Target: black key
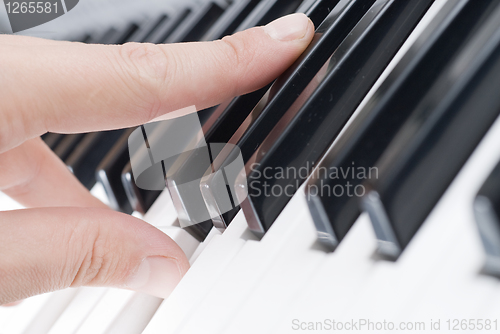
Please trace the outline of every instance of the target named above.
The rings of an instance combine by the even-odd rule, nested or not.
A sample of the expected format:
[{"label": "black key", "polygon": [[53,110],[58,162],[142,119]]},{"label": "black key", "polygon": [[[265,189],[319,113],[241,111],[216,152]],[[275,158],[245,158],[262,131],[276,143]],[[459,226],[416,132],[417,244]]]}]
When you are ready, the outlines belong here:
[{"label": "black key", "polygon": [[92,37],[91,39],[87,41],[87,43],[92,44],[111,44],[115,39],[118,33],[119,32],[113,27],[108,29],[105,33],[99,36]]},{"label": "black key", "polygon": [[112,44],[119,44],[117,45],[123,44],[129,40],[139,28],[139,25],[135,24],[136,23],[132,23],[128,25],[122,30],[115,35],[115,39],[110,43]]},{"label": "black key", "polygon": [[499,277],[500,275],[500,162],[487,179],[479,191],[474,202],[474,210],[476,222],[486,255],[485,264],[483,270],[485,273]]},{"label": "black key", "polygon": [[261,0],[242,0],[233,3],[224,13],[220,18],[205,34],[201,39],[203,41],[208,41],[217,40],[222,38],[227,35],[230,35],[234,33],[236,29],[242,22],[255,8],[259,4]]},{"label": "black key", "polygon": [[[332,251],[345,236],[360,214],[358,196],[353,196],[354,189],[363,196],[361,185],[367,179],[379,177],[374,166],[411,112],[421,100],[463,43],[464,39],[478,21],[485,8],[477,7],[473,10],[469,10],[473,5],[467,1],[449,1],[424,31],[371,99],[361,111],[336,145],[331,148],[306,186],[306,195],[311,213],[318,232],[319,240]],[[352,170],[363,172],[361,175],[352,175]]]},{"label": "black key", "polygon": [[296,12],[299,13],[306,13],[311,7],[317,3],[321,2],[321,0],[303,0],[299,7],[297,8]]},{"label": "black key", "polygon": [[[404,250],[485,134],[500,113],[500,96],[497,91],[500,86],[500,9],[500,3],[494,0],[492,6],[485,6],[491,2],[483,1],[486,10],[479,11],[477,1],[473,1],[475,11],[490,14],[487,20],[483,19],[465,46],[447,68],[414,111],[377,164],[379,171],[379,179],[371,182],[363,203],[370,216],[379,240],[379,253],[394,259]],[[474,10],[469,7],[469,13]]]},{"label": "black key", "polygon": [[53,150],[61,141],[64,137],[64,135],[60,134],[50,133],[46,133],[42,138],[47,145],[48,146]]},{"label": "black key", "polygon": [[190,42],[199,41],[200,39],[221,16],[224,12],[224,8],[214,2],[205,3],[191,15],[166,39],[165,43]]},{"label": "black key", "polygon": [[109,151],[96,168],[96,180],[101,183],[106,193],[110,203],[110,207],[115,210],[130,214],[133,211],[127,197],[122,183],[121,176],[122,171],[129,161],[128,138],[135,128],[134,129],[126,129],[119,139]]},{"label": "black key", "polygon": [[129,41],[132,42],[142,42],[147,41],[150,36],[163,24],[169,20],[168,16],[165,14],[161,14],[157,19],[153,20],[150,21],[144,24],[130,37]]},{"label": "black key", "polygon": [[97,167],[102,160],[113,146],[119,139],[126,130],[113,130],[115,131],[98,132],[85,135],[81,142],[71,154],[65,162],[68,167],[85,187],[90,190],[95,185],[96,181],[95,172]]},{"label": "black key", "polygon": [[300,5],[302,1],[300,0],[263,0],[241,24],[237,27],[235,32],[241,31],[257,26],[262,26],[267,24],[282,16],[284,16],[295,12]]},{"label": "black key", "polygon": [[130,162],[128,162],[125,167],[121,173],[121,179],[124,190],[130,204],[134,211],[145,214],[154,203],[161,193],[161,191],[147,190],[142,189],[136,186],[134,179]]},{"label": "black key", "polygon": [[55,153],[61,160],[65,161],[81,141],[85,135],[86,134],[71,134],[69,135],[65,135],[64,137],[57,146],[53,149]]},{"label": "black key", "polygon": [[[343,0],[339,2],[329,15],[318,28],[311,44],[301,57],[281,76],[271,88],[268,95],[264,97],[254,109],[243,124],[229,142],[229,144],[237,145],[241,151],[245,163],[247,162],[270,132],[285,114],[296,102],[295,98],[299,97],[332,54],[349,34],[353,28],[368,10],[374,1]],[[224,177],[223,173],[215,173],[206,180],[202,188],[207,192],[204,196],[208,208],[214,221],[214,225],[219,228],[224,229],[234,217],[234,211],[223,215],[219,214],[218,203],[221,199],[217,200],[210,195],[212,187]],[[231,157],[235,153],[233,152],[223,156],[217,156],[214,161],[214,169],[218,171],[233,160],[230,158],[225,163],[226,157]],[[234,183],[230,182],[229,186],[234,188]]]},{"label": "black key", "polygon": [[177,13],[169,19],[160,24],[155,31],[146,38],[143,42],[148,42],[158,44],[164,43],[179,25],[186,20],[191,13],[191,9],[187,8],[184,8]]},{"label": "black key", "polygon": [[[304,12],[311,20],[315,26],[319,26],[337,4],[340,1],[336,0],[317,0]],[[299,12],[300,9],[296,11]]]},{"label": "black key", "polygon": [[[136,184],[131,165],[129,164],[123,168],[121,179],[125,191],[133,210],[142,213],[146,213],[164,188],[165,184],[164,175],[161,173],[161,180],[150,179],[159,184],[152,187],[158,190],[148,190],[139,188]],[[179,119],[172,119],[174,120],[165,121],[148,125],[150,135],[148,137],[148,143],[149,147],[164,143],[165,139],[163,134],[168,132],[170,128],[175,128],[178,121],[183,122]],[[211,116],[215,109],[216,108],[208,108],[208,109],[200,111],[196,114],[202,126]],[[140,149],[136,152],[137,156],[134,159],[141,160],[150,161],[149,151]],[[164,167],[168,169],[168,167],[164,163]]]},{"label": "black key", "polygon": [[[332,55],[327,74],[320,86],[302,106],[295,105],[289,109],[246,165],[247,177],[240,187],[248,186],[248,197],[241,205],[251,229],[259,234],[265,234],[308,176],[311,170],[338,135],[345,124],[383,71],[430,6],[433,0],[419,1],[406,1],[378,0]],[[307,88],[297,100],[304,101],[311,94]],[[276,176],[269,179],[269,173]]]}]

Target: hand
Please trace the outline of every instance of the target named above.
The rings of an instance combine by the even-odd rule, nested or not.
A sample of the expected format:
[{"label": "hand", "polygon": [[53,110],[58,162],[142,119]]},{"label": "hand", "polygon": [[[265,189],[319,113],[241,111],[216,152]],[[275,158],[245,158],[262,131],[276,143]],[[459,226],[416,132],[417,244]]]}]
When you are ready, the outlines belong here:
[{"label": "hand", "polygon": [[51,41],[19,36],[0,36],[0,190],[30,209],[0,213],[0,305],[35,295],[68,287],[91,286],[122,287],[166,298],[189,268],[188,261],[179,247],[167,236],[150,225],[136,218],[109,210],[83,187],[39,137],[46,132],[73,133],[114,129],[140,125],[172,111],[194,105],[199,110],[218,104],[232,97],[250,92],[266,85],[288,68],[305,49],[313,37],[314,27],[306,15],[296,14],[278,20],[265,27],[254,28],[214,42],[169,45],[131,44],[120,46],[107,46]]}]

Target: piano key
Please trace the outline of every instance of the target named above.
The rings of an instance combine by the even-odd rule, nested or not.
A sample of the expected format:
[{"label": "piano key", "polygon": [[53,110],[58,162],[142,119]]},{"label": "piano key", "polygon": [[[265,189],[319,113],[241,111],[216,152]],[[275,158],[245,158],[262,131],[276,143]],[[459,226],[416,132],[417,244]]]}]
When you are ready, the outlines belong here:
[{"label": "piano key", "polygon": [[148,190],[142,189],[136,186],[132,172],[132,168],[130,162],[128,162],[121,173],[121,181],[126,195],[130,204],[134,211],[136,211],[142,214],[145,214],[157,199],[161,192],[162,191],[158,191]]},{"label": "piano key", "polygon": [[[206,142],[213,143],[223,143],[228,141],[231,135],[243,121],[246,116],[251,112],[250,108],[255,105],[268,89],[269,86],[252,93],[238,97],[231,102],[224,103],[215,110],[212,116],[203,127],[205,135]],[[183,200],[187,195],[179,191],[183,190],[176,187],[170,189],[173,199],[181,220],[185,217],[190,217],[189,208],[199,212],[205,211],[204,216],[209,217],[209,214],[203,209],[204,205],[203,199],[200,192],[194,193],[190,191],[188,196],[189,200]],[[205,164],[199,162],[199,155],[193,153],[190,157],[186,158],[184,162],[180,163],[178,169],[180,173],[172,173],[171,179],[198,179],[202,177],[210,164],[208,159]],[[209,220],[188,227],[194,235],[196,235],[201,242],[211,230],[212,224]],[[339,2],[337,1],[323,1],[322,6],[317,6],[314,16],[318,21],[318,25],[325,17],[330,12],[322,7]],[[234,216],[238,210],[232,210],[228,215]],[[199,171],[193,170],[193,166],[197,166]],[[189,173],[189,176],[184,174]]]},{"label": "piano key", "polygon": [[165,43],[190,42],[198,41],[206,32],[221,16],[224,12],[225,9],[220,4],[210,1],[203,4],[179,26],[165,41]]},{"label": "piano key", "polygon": [[[303,232],[308,230],[303,224],[303,216],[307,214],[304,210],[300,216],[293,210],[283,212],[273,229],[260,241],[248,240],[224,271],[221,277],[214,285],[211,290],[198,305],[198,309],[204,312],[194,312],[192,316],[184,322],[183,326],[175,331],[181,333],[192,333],[199,332],[203,323],[203,333],[220,333],[224,327],[225,319],[232,319],[235,313],[251,295],[256,288],[258,283],[274,264],[277,258],[282,254],[290,253],[293,258],[293,249],[307,249],[315,240],[314,228],[310,228],[308,233]],[[299,205],[301,198],[294,198],[294,205]],[[321,257],[321,253],[317,253],[318,257]],[[207,304],[212,306],[207,308]]]},{"label": "piano key", "polygon": [[264,26],[278,18],[295,12],[301,4],[302,0],[262,0],[259,4],[240,25],[236,28],[235,32],[241,31],[257,26]]},{"label": "piano key", "polygon": [[106,334],[134,334],[141,333],[148,324],[162,302],[163,299],[140,293],[134,293],[123,309],[121,309],[119,314],[116,316],[110,326],[105,331]]},{"label": "piano key", "polygon": [[90,37],[90,39],[86,41],[86,43],[91,44],[110,44],[115,38],[118,32],[116,28],[112,27],[107,30],[102,34],[99,36],[94,35]]},{"label": "piano key", "polygon": [[87,134],[80,143],[66,160],[65,162],[68,167],[73,173],[87,189],[91,189],[94,185],[96,181],[95,171],[98,165],[125,131],[126,130],[115,130],[113,131],[99,132]]},{"label": "piano key", "polygon": [[139,25],[135,23],[129,23],[124,29],[120,31],[115,35],[114,40],[109,44],[123,44],[128,41],[139,28]]},{"label": "piano key", "polygon": [[97,305],[93,308],[84,321],[75,333],[76,334],[106,334],[106,329],[110,327],[114,319],[116,319],[121,310],[127,305],[135,294],[135,292],[127,290],[112,289],[108,289]]},{"label": "piano key", "polygon": [[211,41],[220,39],[225,36],[230,35],[234,33],[236,29],[241,23],[254,9],[260,2],[262,0],[242,0],[233,2],[216,23],[211,26],[211,27],[200,40],[205,41]]},{"label": "piano key", "polygon": [[[252,229],[261,234],[268,230],[279,214],[307,177],[312,166],[316,164],[326,149],[330,146],[363,99],[429,7],[432,1],[405,2],[392,2],[383,0],[376,2],[373,6],[333,54],[336,64],[331,64],[322,85],[304,105],[291,108],[263,142],[246,165],[247,178],[240,186],[249,185],[248,197],[241,205]],[[273,178],[263,177],[264,173],[269,170],[273,173],[292,170],[294,175]],[[281,194],[275,194],[272,189],[281,189]],[[298,100],[306,100],[299,96]],[[306,89],[304,95],[309,94]],[[309,172],[302,173],[303,169]]]},{"label": "piano key", "polygon": [[96,179],[104,188],[110,203],[112,209],[127,213],[132,213],[132,208],[127,198],[121,179],[121,172],[129,161],[128,142],[129,135],[136,129],[127,129],[122,135],[96,168]]},{"label": "piano key", "polygon": [[[287,72],[279,78],[270,89],[269,94],[265,96],[254,109],[230,140],[229,144],[239,146],[245,164],[289,108],[294,108],[294,99],[289,97],[298,97],[311,82],[312,91],[324,77],[324,73],[318,73],[323,65],[342,42],[359,20],[368,10],[374,1],[349,1],[345,0],[338,3],[322,24],[318,28],[312,43],[304,53]],[[220,198],[215,198],[212,189],[216,184],[226,184],[220,180],[224,175],[220,172],[222,167],[232,161],[228,158],[236,153],[230,149],[225,149],[228,153],[218,155],[214,160],[214,170],[218,172],[208,176],[202,180],[202,186],[203,196],[215,226],[223,230],[234,217],[236,210],[223,214],[219,210]],[[232,188],[231,193],[235,194],[234,187],[234,182],[230,181],[228,185]],[[307,89],[305,94],[312,94]],[[302,97],[307,100],[308,95]]]},{"label": "piano key", "polygon": [[[124,189],[133,209],[143,214],[148,211],[151,206],[159,195],[161,191],[157,191],[142,189],[137,186],[132,171],[130,162],[123,169],[121,177]],[[156,125],[148,125],[148,128],[151,128],[148,138],[150,147],[162,146],[164,143],[173,142],[172,138],[166,138],[170,128],[178,128],[184,121],[180,119],[173,119],[161,122]],[[204,125],[211,117],[216,108],[208,108],[197,113],[198,121],[199,125]],[[137,152],[135,157],[136,161],[146,161],[136,164],[149,164],[150,156],[145,146]],[[161,183],[157,190],[165,188],[165,182],[163,173],[157,183]],[[164,166],[168,172],[169,168],[164,163]],[[183,116],[184,120],[192,116]],[[177,145],[182,144],[176,140]],[[158,130],[152,128],[158,126]]]},{"label": "piano key", "polygon": [[297,9],[296,12],[299,13],[305,13],[315,4],[321,2],[321,0],[303,0],[303,1]]},{"label": "piano key", "polygon": [[167,14],[162,14],[154,20],[150,20],[139,27],[139,29],[135,31],[133,35],[130,37],[129,42],[142,42],[148,39],[155,31],[157,29],[165,22],[170,19]]},{"label": "piano key", "polygon": [[[192,266],[172,294],[162,304],[145,330],[143,334],[149,334],[161,332],[168,333],[176,333],[178,328],[186,321],[198,307],[203,298],[210,290],[217,281],[225,268],[244,245],[245,241],[242,237],[247,229],[246,223],[244,219],[237,219],[226,231],[223,235],[216,236],[213,240],[199,256],[198,260],[192,264]],[[211,259],[217,259],[217,261],[211,261]]]},{"label": "piano key", "polygon": [[15,334],[20,334],[24,333],[26,329],[29,324],[42,309],[50,298],[52,293],[47,293],[40,295],[36,296],[23,300],[21,304],[15,307],[15,312],[9,317],[8,321],[1,326],[4,333]]},{"label": "piano key", "polygon": [[[323,161],[318,165],[317,169],[329,172],[351,171],[352,167],[365,172],[365,176],[369,177],[371,172],[373,177],[377,177],[377,170],[372,168],[404,122],[409,116],[410,112],[421,99],[463,42],[463,39],[452,37],[465,34],[470,31],[479,17],[476,12],[466,10],[466,2],[447,2],[443,8],[425,29],[372,98],[365,104],[352,124],[346,130],[339,142],[328,150]],[[333,196],[328,192],[336,187],[344,188],[349,184],[354,189],[362,186],[363,178],[355,178],[345,172],[341,179],[314,173],[307,185],[309,206],[317,228],[319,240],[333,251],[359,216],[359,202],[357,196],[348,196],[347,192]],[[315,190],[327,188],[323,193]]]},{"label": "piano key", "polygon": [[[412,313],[416,316],[434,314],[439,315],[445,311],[454,318],[468,312],[479,312],[476,315],[484,316],[488,313],[473,301],[487,305],[491,305],[492,295],[498,291],[498,280],[481,274],[481,270],[485,258],[480,239],[474,223],[474,208],[473,203],[485,180],[500,159],[500,153],[497,149],[500,138],[500,119],[497,119],[436,206],[398,261],[406,261],[412,257],[419,257],[424,253],[423,263],[438,256],[442,259],[438,264],[438,271],[434,270],[435,280],[429,284],[417,281],[419,288],[414,293],[419,299],[400,301],[406,305],[407,314]],[[401,268],[402,272],[409,268]],[[409,262],[409,266],[415,265]]]},{"label": "piano key", "polygon": [[84,138],[85,134],[71,134],[69,135],[65,135],[64,137],[58,145],[54,148],[54,152],[61,160],[65,161],[81,141]]},{"label": "piano key", "polygon": [[142,42],[148,42],[156,44],[164,43],[179,25],[187,19],[190,15],[192,11],[190,8],[183,8],[169,19],[165,21],[151,34]]},{"label": "piano key", "polygon": [[43,308],[31,321],[23,333],[24,334],[46,334],[50,329],[57,321],[57,320],[74,298],[80,293],[80,289],[66,289],[52,293],[49,299]]},{"label": "piano key", "polygon": [[[380,179],[374,182],[363,202],[364,207],[368,210],[379,239],[386,247],[379,249],[382,254],[396,258],[407,245],[474,149],[498,115],[500,108],[500,100],[495,90],[500,72],[500,36],[494,35],[498,28],[498,20],[488,20],[480,23],[479,30],[442,75],[425,98],[412,114],[377,165]],[[496,9],[498,2],[483,9],[488,13]],[[413,203],[409,207],[403,203]]]},{"label": "piano key", "polygon": [[64,137],[64,136],[65,135],[52,133],[48,133],[42,138],[47,145],[48,146],[53,150],[60,142]]},{"label": "piano key", "polygon": [[[304,13],[309,17],[316,27],[318,27],[328,15],[335,6],[339,1],[337,0],[317,0],[313,2],[309,8],[303,7]],[[296,12],[301,12],[300,7]],[[303,4],[304,6],[305,0]]]},{"label": "piano key", "polygon": [[500,276],[500,268],[499,264],[500,256],[500,162],[491,173],[479,191],[474,201],[474,207],[475,219],[482,242],[486,256],[486,262],[484,266],[484,272],[497,276]]},{"label": "piano key", "polygon": [[[269,268],[265,271],[265,275],[259,279],[250,296],[233,316],[227,317],[231,320],[224,327],[224,333],[262,333],[273,323],[277,313],[296,299],[298,292],[302,290],[314,276],[327,257],[325,252],[311,249],[311,245],[315,242],[316,232],[311,221],[306,218],[307,210],[301,210],[303,214],[296,217],[299,221],[298,227],[286,242],[288,246],[280,247],[280,253]],[[297,212],[296,207],[306,209],[307,205],[303,196],[299,196],[301,201],[288,209]],[[258,319],[258,321],[248,322],[247,319]],[[264,305],[261,300],[267,301]]]},{"label": "piano key", "polygon": [[85,287],[79,289],[80,291],[67,307],[66,307],[64,311],[59,317],[48,333],[51,334],[59,334],[57,333],[66,334],[75,332],[106,292],[107,288],[91,288]]}]

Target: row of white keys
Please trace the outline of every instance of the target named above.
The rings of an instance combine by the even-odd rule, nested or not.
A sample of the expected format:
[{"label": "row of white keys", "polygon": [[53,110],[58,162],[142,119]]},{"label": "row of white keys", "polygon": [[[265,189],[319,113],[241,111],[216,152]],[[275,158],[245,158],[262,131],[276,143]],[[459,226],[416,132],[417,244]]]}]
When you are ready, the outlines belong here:
[{"label": "row of white keys", "polygon": [[215,235],[212,240],[194,263],[183,279],[170,296],[162,304],[144,332],[145,334],[152,333],[176,333],[178,328],[186,321],[192,313],[199,305],[204,297],[216,283],[217,280],[224,269],[228,264],[241,249],[246,242],[242,236],[248,232],[246,223],[241,211],[222,235]]},{"label": "row of white keys", "polygon": [[48,293],[46,294],[40,295],[29,298],[25,300],[20,304],[11,308],[15,311],[10,314],[8,319],[0,325],[0,333],[5,334],[21,334],[25,332],[31,321],[42,309],[50,298],[52,294]]},{"label": "row of white keys", "polygon": [[[316,250],[311,247],[316,243],[317,234],[313,224],[306,218],[308,211],[304,210],[307,206],[302,192],[300,190],[288,210],[296,211],[295,218],[298,224],[280,248],[280,252],[263,276],[259,278],[249,297],[235,315],[228,315],[227,327],[224,332],[228,334],[235,333],[262,333],[272,325],[277,312],[287,306],[295,299],[297,290],[301,290],[304,285],[308,284],[327,256],[323,250]],[[280,224],[284,227],[288,226],[287,221],[289,217],[285,214],[283,219],[278,218],[275,224]]]},{"label": "row of white keys", "polygon": [[[292,249],[300,238],[295,238],[300,232],[300,226],[303,221],[297,214],[296,210],[284,210],[261,241],[248,240],[241,250],[234,258],[224,271],[217,282],[212,286],[211,290],[178,333],[198,333],[202,330],[206,333],[220,333],[229,318],[230,320],[254,291],[256,287],[275,262],[276,258],[283,252]],[[289,207],[293,208],[300,198],[294,196]],[[308,244],[306,238],[304,243]]]}]

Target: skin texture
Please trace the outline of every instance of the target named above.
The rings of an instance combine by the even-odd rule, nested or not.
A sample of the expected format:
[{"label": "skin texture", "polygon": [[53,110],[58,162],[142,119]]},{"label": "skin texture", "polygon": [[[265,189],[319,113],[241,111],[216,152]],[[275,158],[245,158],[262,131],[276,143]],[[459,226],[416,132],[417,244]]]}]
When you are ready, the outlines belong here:
[{"label": "skin texture", "polygon": [[303,14],[295,14],[268,28],[254,28],[214,42],[158,45],[132,43],[121,46],[86,45],[78,43],[60,42],[17,36],[0,36],[0,189],[29,209],[0,213],[0,304],[6,304],[41,293],[70,287],[89,286],[126,287],[145,258],[166,258],[176,263],[181,276],[189,269],[188,261],[182,251],[168,236],[138,219],[109,210],[80,184],[57,157],[38,137],[46,132],[73,133],[114,129],[140,125],[173,111],[195,105],[198,110],[215,105],[235,96],[247,93],[266,85],[288,68],[305,49],[313,37],[315,27]]}]

